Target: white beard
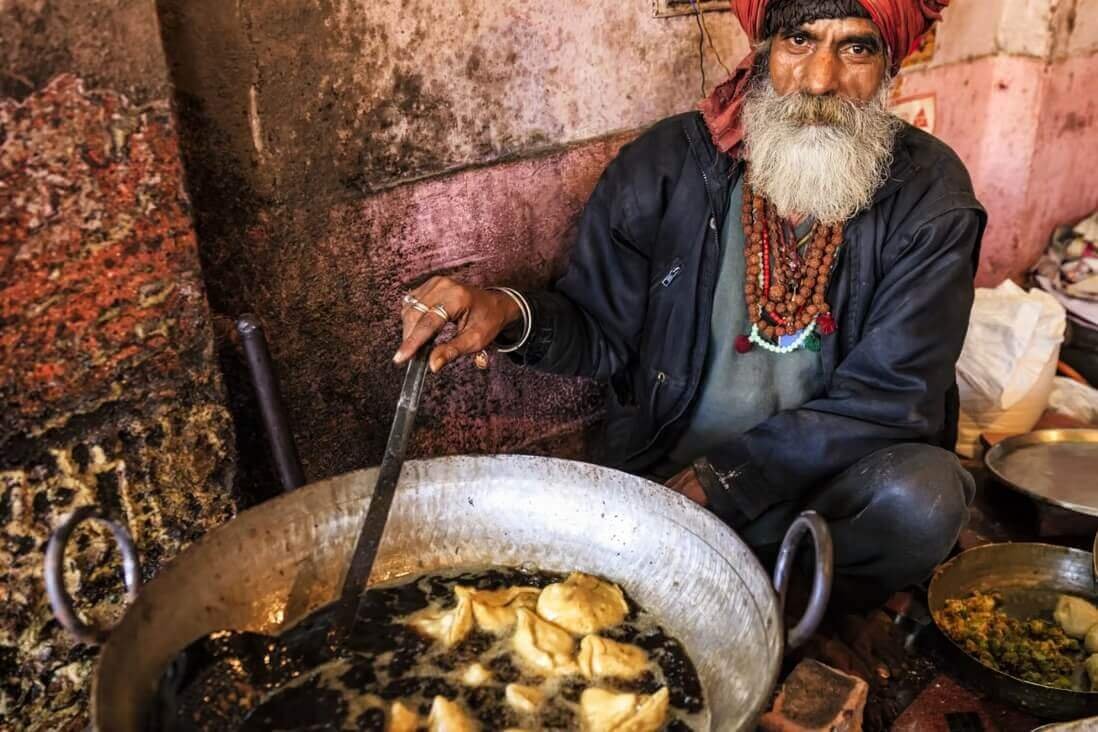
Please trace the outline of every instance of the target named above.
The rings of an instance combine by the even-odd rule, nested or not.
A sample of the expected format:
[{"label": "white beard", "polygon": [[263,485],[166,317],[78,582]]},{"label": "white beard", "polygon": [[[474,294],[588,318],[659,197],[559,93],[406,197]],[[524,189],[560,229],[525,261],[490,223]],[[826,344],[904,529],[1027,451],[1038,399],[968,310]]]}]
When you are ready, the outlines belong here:
[{"label": "white beard", "polygon": [[844,222],[869,205],[875,192],[886,179],[891,165],[894,138],[903,123],[886,109],[890,82],[884,82],[875,98],[863,104],[836,96],[816,97],[803,93],[779,96],[765,73],[748,93],[743,110],[746,150],[752,187],[767,198],[782,216],[804,215],[814,217],[821,225]]}]

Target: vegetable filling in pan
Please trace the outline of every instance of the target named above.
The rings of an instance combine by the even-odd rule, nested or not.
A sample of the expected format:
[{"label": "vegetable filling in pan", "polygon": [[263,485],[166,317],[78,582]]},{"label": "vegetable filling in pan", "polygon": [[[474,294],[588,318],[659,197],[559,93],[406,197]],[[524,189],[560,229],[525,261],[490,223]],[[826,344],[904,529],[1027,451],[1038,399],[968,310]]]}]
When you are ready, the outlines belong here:
[{"label": "vegetable filling in pan", "polygon": [[1087,601],[1070,595],[1058,595],[1051,618],[1043,617],[1016,618],[1004,611],[1002,594],[974,592],[965,598],[946,600],[944,609],[935,613],[935,620],[944,632],[965,651],[985,665],[1025,681],[1067,690],[1088,691],[1098,689],[1098,608]]}]

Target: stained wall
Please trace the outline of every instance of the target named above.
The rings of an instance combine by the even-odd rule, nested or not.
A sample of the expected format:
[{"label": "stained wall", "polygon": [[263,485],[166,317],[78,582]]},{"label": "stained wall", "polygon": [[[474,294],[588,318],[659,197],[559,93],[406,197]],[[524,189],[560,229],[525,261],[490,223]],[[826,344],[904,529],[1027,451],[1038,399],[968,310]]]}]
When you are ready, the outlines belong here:
[{"label": "stained wall", "polygon": [[[226,2],[210,0],[10,0],[0,11],[0,151],[0,428],[3,609],[0,613],[0,721],[20,715],[52,730],[81,720],[93,651],[67,642],[47,614],[36,569],[50,524],[73,506],[93,502],[109,506],[137,535],[150,570],[241,505],[273,493],[262,437],[232,336],[232,319],[253,310],[266,326],[309,479],[318,479],[378,461],[401,375],[391,366],[400,293],[432,274],[453,274],[481,284],[544,285],[564,264],[583,203],[613,153],[652,121],[689,108],[731,66],[747,47],[728,12],[707,13],[708,39],[692,17],[655,18],[652,1],[505,3],[477,0]],[[1094,0],[961,0],[948,9],[933,62],[903,73],[902,92],[937,94],[938,134],[959,151],[992,215],[980,278],[986,284],[1024,269],[1041,250],[1053,224],[1094,208],[1094,64],[1098,19]],[[484,372],[462,363],[429,382],[414,451],[417,455],[518,451],[597,459],[602,392],[595,384],[523,372],[499,360]],[[101,536],[91,535],[72,557],[76,586],[95,615],[118,612],[119,586]],[[27,150],[46,152],[30,165]]]},{"label": "stained wall", "polygon": [[[560,270],[580,208],[614,151],[636,131],[669,114],[689,109],[703,93],[702,62],[708,87],[724,74],[716,56],[732,65],[747,48],[728,11],[705,15],[713,46],[692,17],[655,18],[651,0],[609,2],[501,3],[484,0],[451,0],[372,4],[359,0],[332,0],[295,4],[159,0],[165,47],[176,88],[188,173],[211,302],[218,316],[255,311],[266,325],[307,475],[314,480],[380,460],[401,375],[389,362],[399,337],[400,294],[432,274],[451,274],[484,284],[541,285]],[[416,454],[526,451],[590,458],[597,443],[584,438],[601,414],[601,393],[595,385],[517,371],[500,362],[484,373],[465,363],[428,382]]]}]

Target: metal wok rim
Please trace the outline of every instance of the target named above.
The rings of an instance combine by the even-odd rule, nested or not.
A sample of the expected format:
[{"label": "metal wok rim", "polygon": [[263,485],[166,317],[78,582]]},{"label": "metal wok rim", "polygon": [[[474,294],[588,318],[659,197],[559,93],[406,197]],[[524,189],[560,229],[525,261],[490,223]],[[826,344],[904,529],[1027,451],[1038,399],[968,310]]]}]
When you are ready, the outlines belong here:
[{"label": "metal wok rim", "polygon": [[[548,458],[509,456],[459,456],[407,462],[404,488],[454,485],[459,490],[469,490],[478,480],[498,472],[504,481],[518,469],[534,476],[548,469],[546,480],[563,484],[580,480],[590,482],[596,476],[615,486],[641,490],[636,495],[652,519],[689,537],[703,547],[740,581],[751,601],[741,606],[751,614],[727,622],[755,625],[769,651],[749,668],[711,667],[703,682],[707,694],[719,700],[724,682],[712,689],[713,679],[730,674],[764,680],[767,692],[744,699],[734,719],[750,725],[767,707],[781,669],[784,633],[778,598],[769,575],[736,533],[706,510],[678,494],[637,476],[585,463]],[[247,510],[209,532],[168,562],[127,610],[117,630],[102,647],[93,677],[91,700],[93,723],[104,723],[103,710],[117,695],[120,681],[110,678],[131,655],[131,646],[142,622],[152,622],[150,613],[165,617],[161,604],[174,596],[172,591],[163,588],[190,577],[194,562],[231,548],[254,529],[262,529],[272,517],[280,517],[270,525],[288,529],[307,522],[302,509],[325,512],[342,505],[347,521],[366,504],[375,468],[351,472],[320,481]],[[616,576],[608,570],[606,576],[636,590],[650,582],[644,574]],[[688,653],[713,656],[696,639],[686,642]],[[723,724],[714,720],[712,730],[736,729],[731,720]],[[380,581],[409,574],[400,571],[371,579]],[[620,495],[603,504],[609,509],[622,505]],[[665,608],[653,607],[655,613],[667,612]],[[679,635],[673,621],[669,630]],[[289,616],[282,628],[291,624]],[[301,554],[300,545],[292,550]]]},{"label": "metal wok rim", "polygon": [[[939,593],[937,589],[941,578],[950,572],[962,559],[986,552],[999,553],[1003,547],[1034,547],[1045,548],[1071,556],[1078,556],[1085,566],[1093,566],[1095,560],[1090,552],[1073,548],[1039,542],[1006,542],[981,545],[964,551],[938,567],[935,571],[929,586],[930,614],[935,627],[954,649],[981,667],[988,674],[1018,684],[1036,691],[1070,695],[1076,698],[1098,701],[1098,691],[1086,691],[1071,689],[1063,689],[1025,680],[989,666],[968,652],[958,644],[941,628],[935,615],[934,601]],[[941,598],[943,604],[948,599],[956,598]]]}]

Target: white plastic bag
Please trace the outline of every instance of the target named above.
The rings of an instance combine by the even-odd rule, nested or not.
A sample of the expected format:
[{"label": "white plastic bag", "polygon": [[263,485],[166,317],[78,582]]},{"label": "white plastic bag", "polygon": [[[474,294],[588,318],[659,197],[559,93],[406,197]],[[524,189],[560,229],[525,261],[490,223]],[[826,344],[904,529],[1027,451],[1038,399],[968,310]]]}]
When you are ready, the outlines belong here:
[{"label": "white plastic bag", "polygon": [[1049,402],[1050,408],[1059,413],[1088,424],[1098,425],[1098,390],[1086,385],[1064,377],[1055,378]]},{"label": "white plastic bag", "polygon": [[957,453],[973,458],[979,451],[979,435],[983,432],[1014,434],[1031,430],[1047,407],[1066,326],[1066,311],[1052,296],[1040,290],[1025,291],[1009,280],[995,289],[977,289],[968,334],[957,368],[961,407]]}]

